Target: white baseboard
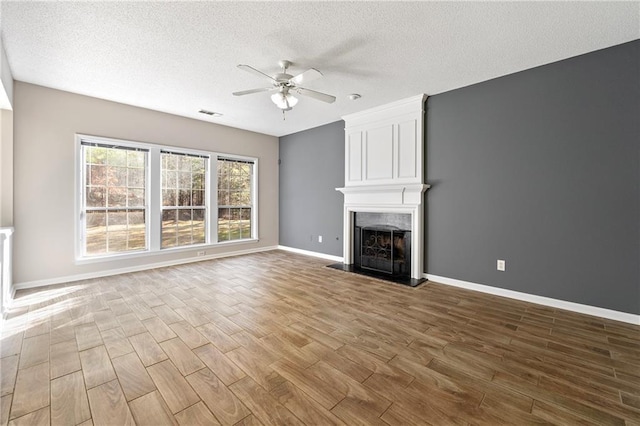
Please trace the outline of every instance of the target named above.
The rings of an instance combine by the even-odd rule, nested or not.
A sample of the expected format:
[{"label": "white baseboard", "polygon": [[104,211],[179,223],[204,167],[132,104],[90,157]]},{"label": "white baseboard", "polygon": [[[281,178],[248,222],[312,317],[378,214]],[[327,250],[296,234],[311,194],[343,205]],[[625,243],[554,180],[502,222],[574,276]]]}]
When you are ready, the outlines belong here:
[{"label": "white baseboard", "polygon": [[631,314],[623,312],[566,301],[540,296],[479,284],[430,274],[424,274],[424,277],[431,281],[457,287],[518,300],[542,305],[613,320],[619,321],[636,325],[640,325],[640,315]]},{"label": "white baseboard", "polygon": [[18,283],[14,283],[13,287],[13,291],[33,288],[66,283],[77,281],[116,275],[133,272],[197,262],[214,259],[275,250],[278,246],[270,246],[266,247],[256,248],[213,254],[199,257],[180,259],[162,262],[151,263],[143,265],[139,265],[131,267],[107,270],[61,277]]},{"label": "white baseboard", "polygon": [[322,253],[299,249],[286,246],[279,245],[277,248],[281,250],[287,251],[299,254],[330,260],[336,262],[343,262],[343,257],[335,256]]}]

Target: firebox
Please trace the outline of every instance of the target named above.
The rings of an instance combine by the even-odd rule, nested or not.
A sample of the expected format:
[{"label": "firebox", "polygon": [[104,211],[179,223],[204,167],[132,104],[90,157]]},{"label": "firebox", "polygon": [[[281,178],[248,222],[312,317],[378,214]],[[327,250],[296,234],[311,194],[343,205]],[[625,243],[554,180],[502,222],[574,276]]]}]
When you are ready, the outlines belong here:
[{"label": "firebox", "polygon": [[411,231],[388,225],[377,225],[375,226],[354,226],[354,266],[362,269],[386,274],[397,277],[411,277]]}]

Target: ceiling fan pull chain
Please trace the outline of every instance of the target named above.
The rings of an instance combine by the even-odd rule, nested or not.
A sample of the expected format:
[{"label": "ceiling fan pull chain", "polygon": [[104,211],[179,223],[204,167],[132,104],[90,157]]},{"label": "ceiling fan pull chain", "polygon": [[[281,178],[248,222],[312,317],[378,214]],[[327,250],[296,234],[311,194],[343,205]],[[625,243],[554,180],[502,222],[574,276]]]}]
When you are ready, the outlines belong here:
[{"label": "ceiling fan pull chain", "polygon": [[283,121],[287,120],[286,119],[285,110],[282,110],[283,117]]}]

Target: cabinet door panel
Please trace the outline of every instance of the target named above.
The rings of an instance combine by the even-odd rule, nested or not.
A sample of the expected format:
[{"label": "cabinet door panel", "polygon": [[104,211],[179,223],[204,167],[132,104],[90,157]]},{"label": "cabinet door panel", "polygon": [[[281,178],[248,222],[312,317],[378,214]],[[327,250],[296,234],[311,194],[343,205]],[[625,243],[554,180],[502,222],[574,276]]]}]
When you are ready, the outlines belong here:
[{"label": "cabinet door panel", "polygon": [[397,141],[398,145],[398,169],[397,178],[413,178],[417,177],[417,165],[419,152],[418,148],[417,133],[417,124],[416,120],[403,122],[398,124],[398,137]]},{"label": "cabinet door panel", "polygon": [[366,179],[370,180],[393,179],[393,125],[386,126],[368,130],[366,134]]},{"label": "cabinet door panel", "polygon": [[359,131],[348,134],[348,154],[346,175],[349,182],[353,182],[362,181],[362,132]]}]

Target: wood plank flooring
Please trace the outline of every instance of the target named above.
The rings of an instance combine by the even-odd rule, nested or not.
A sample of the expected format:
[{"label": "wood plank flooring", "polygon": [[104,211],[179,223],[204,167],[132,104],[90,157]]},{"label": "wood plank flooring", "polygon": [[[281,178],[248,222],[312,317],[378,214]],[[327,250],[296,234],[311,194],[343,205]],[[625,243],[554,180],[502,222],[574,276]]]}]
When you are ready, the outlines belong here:
[{"label": "wood plank flooring", "polygon": [[323,260],[277,251],[272,251],[18,292],[15,302],[0,334],[0,426],[24,424],[282,425],[541,424],[640,424],[640,327],[427,282],[415,289],[327,268]]}]

